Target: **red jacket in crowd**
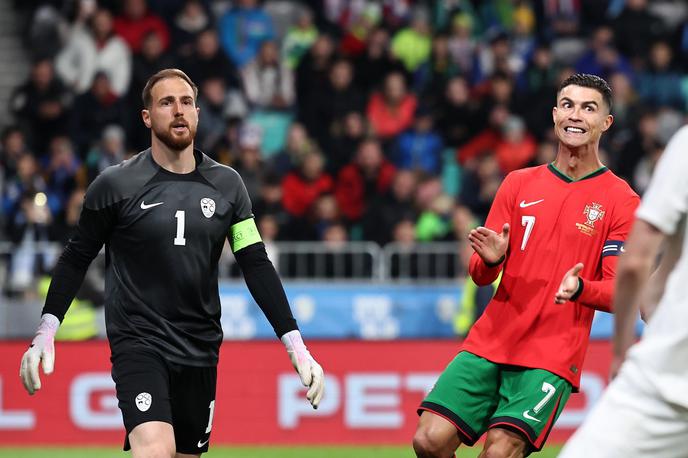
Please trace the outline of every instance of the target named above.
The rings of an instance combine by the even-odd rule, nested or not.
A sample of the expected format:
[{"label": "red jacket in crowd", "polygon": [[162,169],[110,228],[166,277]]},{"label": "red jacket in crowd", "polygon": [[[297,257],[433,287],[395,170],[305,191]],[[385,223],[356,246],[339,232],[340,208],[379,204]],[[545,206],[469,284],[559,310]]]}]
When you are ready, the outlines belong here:
[{"label": "red jacket in crowd", "polygon": [[283,196],[282,200],[285,210],[290,214],[297,217],[301,217],[305,215],[320,195],[333,191],[334,185],[333,179],[327,174],[321,174],[316,180],[310,181],[306,180],[299,172],[293,171],[286,175],[282,182]]},{"label": "red jacket in crowd", "polygon": [[358,221],[363,215],[367,204],[366,200],[370,200],[376,195],[380,195],[386,193],[392,183],[396,170],[393,164],[385,160],[380,167],[375,184],[375,195],[366,195],[366,186],[364,177],[360,168],[355,164],[350,164],[344,167],[339,173],[335,191],[335,196],[341,212],[345,217],[351,221]]}]

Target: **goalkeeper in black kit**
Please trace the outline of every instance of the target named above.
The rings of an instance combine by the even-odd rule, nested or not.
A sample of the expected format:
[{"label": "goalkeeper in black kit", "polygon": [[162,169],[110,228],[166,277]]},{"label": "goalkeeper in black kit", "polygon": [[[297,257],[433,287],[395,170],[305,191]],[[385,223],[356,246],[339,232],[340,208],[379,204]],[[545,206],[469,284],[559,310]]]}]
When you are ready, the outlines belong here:
[{"label": "goalkeeper in black kit", "polygon": [[247,191],[237,171],[214,161],[193,146],[199,118],[196,85],[179,69],[164,69],[151,77],[144,88],[142,120],[151,131],[151,147],[118,165],[105,169],[88,188],[78,227],[56,265],[36,336],[21,361],[20,376],[29,395],[40,389],[39,364],[48,375],[54,367],[54,336],[91,262],[105,243],[106,251],[106,328],[111,351],[112,373],[126,432],[124,450],[131,449],[134,457],[196,457],[208,450],[214,409],[219,348],[223,337],[220,321],[221,308],[218,291],[218,263],[226,237],[243,272],[249,290],[287,349],[291,361],[308,390],[306,397],[316,409],[324,392],[324,371],[312,357],[303,342],[279,278],[267,255],[255,224]]}]

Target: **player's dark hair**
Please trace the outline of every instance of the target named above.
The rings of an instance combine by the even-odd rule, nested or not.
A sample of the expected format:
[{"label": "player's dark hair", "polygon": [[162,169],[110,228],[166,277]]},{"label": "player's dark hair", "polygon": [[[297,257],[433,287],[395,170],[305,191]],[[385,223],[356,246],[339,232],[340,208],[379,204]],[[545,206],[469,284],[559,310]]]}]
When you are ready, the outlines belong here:
[{"label": "player's dark hair", "polygon": [[590,74],[584,74],[578,73],[570,76],[563,81],[560,85],[557,92],[557,98],[562,89],[570,85],[573,85],[590,88],[598,91],[602,95],[603,99],[611,112],[612,106],[612,92],[608,83],[602,78],[598,76]]},{"label": "player's dark hair", "polygon": [[194,103],[196,102],[198,94],[198,89],[196,85],[184,71],[174,68],[169,68],[161,70],[149,78],[142,92],[142,96],[143,104],[146,109],[149,109],[152,103],[152,88],[161,80],[169,78],[180,78],[189,84],[193,91],[194,95]]}]

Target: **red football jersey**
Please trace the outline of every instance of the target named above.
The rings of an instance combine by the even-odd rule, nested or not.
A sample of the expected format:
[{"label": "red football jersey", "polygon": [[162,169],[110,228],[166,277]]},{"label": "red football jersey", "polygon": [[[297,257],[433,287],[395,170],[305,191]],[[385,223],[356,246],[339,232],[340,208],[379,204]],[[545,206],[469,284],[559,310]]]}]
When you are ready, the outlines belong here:
[{"label": "red football jersey", "polygon": [[[509,244],[505,261],[499,267],[489,268],[475,252],[470,263],[470,274],[477,284],[486,284],[494,280],[503,267],[501,282],[494,297],[465,340],[462,348],[496,363],[545,369],[571,382],[575,389],[579,387],[581,369],[589,338],[590,329],[595,309],[609,310],[617,257],[630,230],[639,198],[629,185],[606,168],[602,169],[574,182],[550,164],[511,172],[505,179],[496,195],[485,225],[499,234],[505,222],[510,224]],[[585,265],[579,276],[583,279],[583,294],[574,301],[556,305],[554,298],[565,273],[580,261]]]}]

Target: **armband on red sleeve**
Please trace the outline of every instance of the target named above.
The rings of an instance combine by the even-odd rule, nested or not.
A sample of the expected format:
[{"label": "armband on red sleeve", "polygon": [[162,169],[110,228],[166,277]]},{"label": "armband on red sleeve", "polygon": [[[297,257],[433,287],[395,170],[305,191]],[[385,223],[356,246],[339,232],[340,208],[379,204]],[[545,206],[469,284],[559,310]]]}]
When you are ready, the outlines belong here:
[{"label": "armband on red sleeve", "polygon": [[498,276],[502,269],[505,257],[502,257],[498,263],[494,265],[487,265],[477,253],[473,253],[470,260],[469,269],[469,273],[474,282],[479,286],[485,286],[494,282]]}]

